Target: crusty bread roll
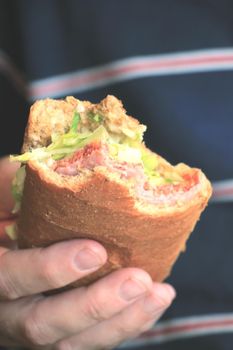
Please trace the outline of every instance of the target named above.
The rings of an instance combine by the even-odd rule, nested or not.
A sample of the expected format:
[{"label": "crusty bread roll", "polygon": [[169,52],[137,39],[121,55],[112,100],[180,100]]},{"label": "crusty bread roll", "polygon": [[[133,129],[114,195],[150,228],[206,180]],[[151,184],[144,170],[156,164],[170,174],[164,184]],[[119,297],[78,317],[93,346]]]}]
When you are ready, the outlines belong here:
[{"label": "crusty bread roll", "polygon": [[[31,108],[22,151],[29,155],[27,161],[19,157],[14,159],[26,162],[26,175],[17,228],[19,248],[40,247],[64,240],[76,238],[89,238],[98,241],[108,250],[108,262],[96,272],[76,282],[72,286],[86,285],[116,269],[123,267],[138,267],[146,270],[155,281],[163,281],[169,274],[174,263],[185,245],[188,238],[206,205],[211,194],[211,185],[201,170],[188,167],[184,163],[174,167],[161,157],[147,149],[141,140],[145,127],[135,119],[126,115],[121,102],[113,96],[108,96],[98,104],[78,100],[70,96],[63,100],[46,99],[36,102]],[[60,134],[69,133],[75,112],[79,118],[76,132],[80,134],[94,132],[101,124],[111,139],[98,139],[90,142],[71,154],[58,156],[59,159],[51,157],[38,159],[32,154],[36,149],[43,150],[52,143],[51,136],[55,133],[57,138]],[[146,168],[146,160],[152,156],[152,163],[157,165],[150,175]],[[117,149],[117,156],[109,156],[109,146]],[[119,149],[113,142],[120,144]],[[145,159],[143,164],[140,159]]]}]

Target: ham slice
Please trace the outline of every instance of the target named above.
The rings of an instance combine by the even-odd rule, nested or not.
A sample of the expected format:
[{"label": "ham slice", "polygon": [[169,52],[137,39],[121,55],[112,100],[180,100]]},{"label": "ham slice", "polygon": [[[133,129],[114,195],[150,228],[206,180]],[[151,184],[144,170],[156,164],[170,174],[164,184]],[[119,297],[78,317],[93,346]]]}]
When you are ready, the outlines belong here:
[{"label": "ham slice", "polygon": [[93,170],[99,166],[103,166],[107,168],[109,172],[117,173],[121,179],[133,180],[137,197],[153,204],[160,205],[172,205],[179,204],[179,202],[183,203],[189,200],[200,190],[198,174],[198,172],[194,172],[192,176],[188,175],[183,175],[183,181],[180,183],[166,183],[164,184],[151,186],[145,173],[142,163],[131,163],[119,161],[110,157],[107,144],[99,142],[92,142],[92,143],[77,151],[70,157],[57,161],[53,165],[53,170],[62,175],[71,176],[78,176],[83,169]]}]

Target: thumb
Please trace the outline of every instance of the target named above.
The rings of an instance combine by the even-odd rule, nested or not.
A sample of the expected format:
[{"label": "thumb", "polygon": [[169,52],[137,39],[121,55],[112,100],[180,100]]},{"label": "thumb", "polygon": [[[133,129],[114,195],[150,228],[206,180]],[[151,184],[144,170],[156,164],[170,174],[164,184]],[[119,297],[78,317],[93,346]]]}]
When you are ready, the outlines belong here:
[{"label": "thumb", "polygon": [[11,212],[14,206],[14,200],[11,191],[11,184],[16,172],[20,166],[20,164],[15,162],[11,162],[9,161],[9,157],[5,157],[0,159],[0,220],[8,219],[11,215],[12,217]]}]

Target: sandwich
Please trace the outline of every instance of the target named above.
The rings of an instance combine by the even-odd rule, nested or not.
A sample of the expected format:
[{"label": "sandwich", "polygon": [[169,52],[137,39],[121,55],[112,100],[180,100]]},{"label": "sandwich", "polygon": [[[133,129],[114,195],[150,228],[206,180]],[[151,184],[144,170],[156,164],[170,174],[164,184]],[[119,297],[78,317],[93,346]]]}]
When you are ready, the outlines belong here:
[{"label": "sandwich", "polygon": [[182,163],[174,166],[163,158],[146,147],[142,137],[147,128],[136,119],[127,115],[121,101],[109,95],[98,104],[93,104],[88,101],[81,101],[70,96],[63,100],[46,99],[37,101],[31,107],[21,155],[11,156],[11,160],[21,162],[21,166],[13,182],[13,192],[16,203],[14,210],[18,215],[16,231],[19,248],[45,247],[56,242],[78,238],[92,239],[101,243],[107,249],[108,259],[105,265],[97,271],[71,285],[74,286],[86,285],[115,270],[124,267],[138,267],[147,271],[155,281],[162,281],[169,276],[172,268],[180,253],[185,250],[186,242],[194,228],[211,195],[211,184],[201,170],[190,167]]}]

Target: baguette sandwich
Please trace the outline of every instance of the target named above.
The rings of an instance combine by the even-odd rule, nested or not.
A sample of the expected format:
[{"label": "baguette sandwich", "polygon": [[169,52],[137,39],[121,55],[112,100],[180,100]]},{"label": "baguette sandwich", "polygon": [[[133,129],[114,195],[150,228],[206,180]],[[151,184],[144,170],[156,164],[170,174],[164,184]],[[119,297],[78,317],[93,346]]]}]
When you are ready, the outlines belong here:
[{"label": "baguette sandwich", "polygon": [[15,211],[19,212],[16,230],[19,248],[44,247],[56,242],[76,238],[94,239],[102,244],[108,251],[108,262],[100,269],[72,285],[78,286],[88,284],[116,269],[123,267],[138,267],[146,270],[155,281],[163,281],[169,274],[174,263],[185,246],[188,238],[206,205],[211,194],[211,185],[201,170],[182,164],[173,166],[160,156],[147,148],[143,142],[143,134],[146,128],[135,119],[127,115],[120,101],[113,96],[108,96],[98,104],[78,100],[73,97],[68,97],[64,100],[45,99],[35,102],[31,108],[21,155],[10,157],[14,161],[20,161],[22,165],[13,182],[13,191],[16,201]]}]

